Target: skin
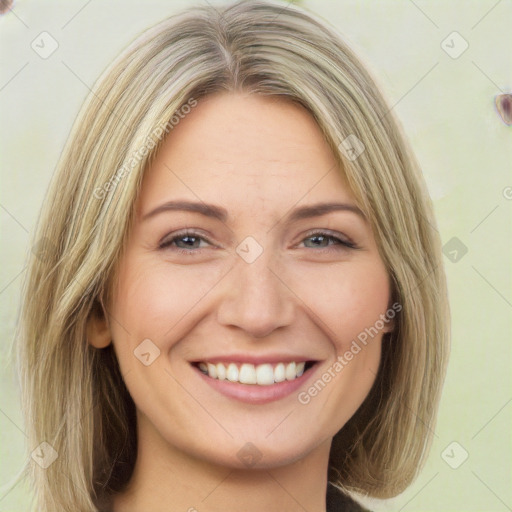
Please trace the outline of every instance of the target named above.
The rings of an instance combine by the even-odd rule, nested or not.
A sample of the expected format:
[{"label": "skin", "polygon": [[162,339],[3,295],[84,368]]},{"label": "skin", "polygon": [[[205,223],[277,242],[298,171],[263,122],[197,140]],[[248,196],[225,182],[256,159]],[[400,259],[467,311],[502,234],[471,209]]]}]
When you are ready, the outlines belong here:
[{"label": "skin", "polygon": [[[364,217],[346,209],[291,222],[287,219],[293,208],[320,202],[338,202],[356,206],[356,202],[313,118],[304,108],[281,99],[225,92],[201,99],[196,107],[170,132],[151,167],[145,173],[127,246],[119,263],[119,276],[106,318],[92,320],[90,342],[98,348],[113,343],[129,391],[137,407],[139,449],[134,473],[126,491],[114,498],[114,512],[194,510],[213,512],[230,509],[249,511],[324,511],[329,450],[333,437],[362,404],[375,379],[381,355],[382,335],[393,327],[389,323],[307,404],[300,404],[298,396],[331,368],[339,355],[343,355],[358,334],[375,323],[387,310],[390,298],[390,280],[378,250],[371,227]],[[303,355],[318,361],[313,373],[296,392],[267,404],[248,404],[225,396],[208,385],[190,362],[233,352],[258,355],[278,354]],[[225,208],[229,214],[225,222],[193,212],[167,211],[143,218],[163,203],[179,199],[211,203]],[[236,253],[237,246],[249,235],[264,249],[261,255],[250,264]],[[160,355],[147,367],[134,354],[135,348],[147,338],[160,349]],[[237,455],[250,441],[261,458],[251,467]],[[185,228],[196,231],[198,239],[178,239],[163,249],[159,244]],[[330,239],[315,238],[314,232],[331,229],[333,236],[357,244],[357,250]]]}]

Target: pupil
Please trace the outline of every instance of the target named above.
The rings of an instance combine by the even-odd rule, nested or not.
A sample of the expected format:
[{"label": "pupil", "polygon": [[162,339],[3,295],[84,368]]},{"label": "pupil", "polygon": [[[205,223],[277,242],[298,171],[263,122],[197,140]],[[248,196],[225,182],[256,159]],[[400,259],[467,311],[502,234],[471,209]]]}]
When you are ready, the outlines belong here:
[{"label": "pupil", "polygon": [[320,244],[316,244],[316,245],[320,245],[323,240],[324,242],[325,238],[323,235],[318,235],[313,237],[312,236],[312,240],[320,241]]},{"label": "pupil", "polygon": [[184,240],[186,245],[193,246],[194,244],[195,237],[189,236],[185,236],[181,239],[183,242]]}]

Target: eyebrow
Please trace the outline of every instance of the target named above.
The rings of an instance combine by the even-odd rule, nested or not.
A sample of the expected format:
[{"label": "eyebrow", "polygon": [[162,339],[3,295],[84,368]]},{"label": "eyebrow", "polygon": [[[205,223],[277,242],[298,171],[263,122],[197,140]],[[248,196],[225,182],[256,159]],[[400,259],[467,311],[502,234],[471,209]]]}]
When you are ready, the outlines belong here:
[{"label": "eyebrow", "polygon": [[[225,224],[229,216],[227,210],[221,207],[211,204],[182,200],[169,201],[160,205],[143,216],[142,219],[144,221],[161,213],[171,211],[185,211],[198,213],[207,217],[216,218]],[[366,218],[362,211],[354,204],[344,203],[326,202],[328,203],[318,203],[295,208],[286,218],[286,221],[291,222],[303,219],[320,216],[336,211],[348,211],[356,214],[366,221]]]}]

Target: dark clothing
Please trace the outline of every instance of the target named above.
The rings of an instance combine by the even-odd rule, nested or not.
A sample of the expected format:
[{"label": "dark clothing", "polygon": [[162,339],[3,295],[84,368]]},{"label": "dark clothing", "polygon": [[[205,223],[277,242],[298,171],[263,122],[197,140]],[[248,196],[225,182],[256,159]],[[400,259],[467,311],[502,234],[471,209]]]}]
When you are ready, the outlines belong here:
[{"label": "dark clothing", "polygon": [[360,505],[348,495],[344,494],[332,485],[328,483],[327,489],[326,504],[326,508],[327,512],[370,512],[369,510],[364,508]]}]

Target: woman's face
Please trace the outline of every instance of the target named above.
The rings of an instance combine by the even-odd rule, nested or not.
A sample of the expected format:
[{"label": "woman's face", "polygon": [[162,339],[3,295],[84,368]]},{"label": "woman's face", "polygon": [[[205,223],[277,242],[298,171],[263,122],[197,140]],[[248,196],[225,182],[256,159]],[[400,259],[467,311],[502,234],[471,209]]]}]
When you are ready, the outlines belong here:
[{"label": "woman's face", "polygon": [[390,299],[390,282],[369,224],[359,211],[330,149],[313,119],[302,107],[274,98],[221,92],[203,99],[172,129],[144,178],[128,243],[121,259],[119,277],[109,309],[110,332],[125,381],[138,411],[139,442],[232,467],[256,466],[269,467],[291,463],[326,445],[362,404],[375,379],[380,360],[382,335],[391,327],[382,321]]}]

